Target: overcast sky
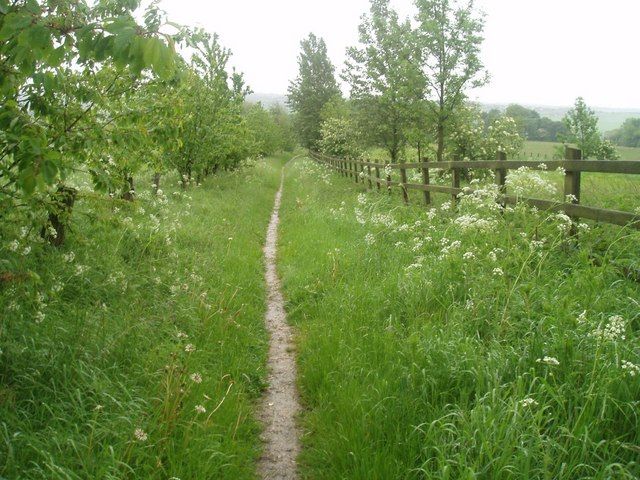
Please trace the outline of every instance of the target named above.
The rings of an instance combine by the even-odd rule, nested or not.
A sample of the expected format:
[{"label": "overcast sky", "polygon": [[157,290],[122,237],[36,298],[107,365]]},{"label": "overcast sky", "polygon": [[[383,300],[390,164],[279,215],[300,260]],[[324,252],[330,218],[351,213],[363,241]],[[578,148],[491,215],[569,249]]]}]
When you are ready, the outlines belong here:
[{"label": "overcast sky", "polygon": [[[640,18],[640,0],[476,0],[476,5],[486,13],[485,39],[482,58],[491,76],[490,85],[468,93],[472,99],[487,103],[511,103],[560,106],[571,105],[577,96],[583,96],[590,106],[640,109],[640,63],[638,53]],[[346,46],[355,44],[360,17],[368,8],[368,0],[162,0],[161,5],[168,13],[171,20],[184,24],[201,26],[220,35],[222,43],[233,51],[232,64],[245,73],[248,84],[257,93],[284,94],[291,79],[296,76],[300,40],[312,31],[327,41],[330,57],[339,72],[342,68]],[[391,0],[403,17],[412,12],[412,0]]]}]

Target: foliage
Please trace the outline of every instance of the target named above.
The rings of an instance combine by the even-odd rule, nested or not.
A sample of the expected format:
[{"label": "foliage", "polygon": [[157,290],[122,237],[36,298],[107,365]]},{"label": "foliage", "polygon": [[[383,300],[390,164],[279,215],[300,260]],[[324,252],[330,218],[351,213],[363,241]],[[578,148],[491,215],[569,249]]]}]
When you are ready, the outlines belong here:
[{"label": "foliage", "polygon": [[261,103],[246,106],[244,116],[248,128],[251,134],[252,141],[251,152],[251,156],[265,156],[284,151],[291,151],[294,146],[291,127],[288,114],[281,107],[276,106],[269,110],[265,110]]},{"label": "foliage", "polygon": [[[17,208],[28,208],[33,212],[34,225],[41,221],[44,231],[56,205],[55,192],[65,189],[71,175],[91,176],[96,191],[107,191],[133,201],[135,192],[134,177],[145,170],[155,173],[153,183],[157,190],[161,174],[177,170],[186,186],[195,176],[195,182],[221,168],[232,168],[251,154],[251,136],[243,119],[243,103],[248,90],[241,74],[227,71],[231,51],[221,46],[217,35],[176,25],[153,3],[143,12],[137,11],[138,1],[120,0],[95,2],[62,0],[20,0],[9,4],[1,3],[0,36],[0,200],[4,212]],[[189,63],[175,52],[176,43],[192,52]],[[68,221],[71,209],[64,214]]]},{"label": "foliage", "polygon": [[505,115],[495,116],[490,124],[486,127],[480,107],[474,104],[469,104],[461,107],[456,113],[454,124],[454,132],[451,137],[449,149],[454,160],[495,160],[499,151],[506,154],[508,158],[516,158],[521,153],[524,142],[518,131],[518,127],[514,119]]},{"label": "foliage", "polygon": [[422,99],[424,92],[424,81],[417,66],[418,50],[409,21],[400,22],[398,15],[390,6],[388,0],[371,0],[369,15],[364,15],[359,30],[359,46],[348,48],[347,53],[348,58],[343,76],[350,86],[357,121],[361,131],[366,133],[370,144],[383,147],[388,151],[392,162],[396,163],[407,142],[407,136],[411,128],[424,113]]},{"label": "foliage", "polygon": [[169,36],[158,31],[167,22],[154,4],[144,14],[144,25],[139,25],[134,16],[135,2],[119,0],[92,5],[87,1],[51,0],[40,2],[33,0],[20,0],[12,3],[2,1],[0,23],[0,178],[2,184],[1,195],[15,196],[18,192],[33,193],[37,187],[51,185],[87,159],[90,140],[114,120],[105,105],[134,88],[144,72],[152,71],[165,79],[172,75],[176,64],[173,42],[181,38],[182,32]]},{"label": "foliage", "polygon": [[263,324],[264,304],[262,245],[284,157],[216,176],[185,192],[177,188],[177,176],[173,172],[163,194],[142,190],[134,203],[91,193],[90,183],[76,185],[81,189],[72,223],[74,232],[60,249],[49,248],[31,227],[26,210],[12,210],[0,225],[0,312],[0,477],[15,479],[157,479],[254,478],[260,443],[257,419],[252,413],[266,378],[267,338]]},{"label": "foliage", "polygon": [[298,58],[298,65],[299,69],[298,76],[289,83],[287,101],[295,115],[295,127],[302,146],[306,148],[315,148],[320,136],[321,112],[325,104],[334,97],[341,96],[334,74],[334,67],[329,60],[325,41],[312,33],[301,42],[301,51]]},{"label": "foliage", "polygon": [[620,158],[614,146],[610,141],[602,138],[597,125],[598,119],[593,110],[588,107],[582,97],[578,97],[573,108],[568,111],[563,120],[567,132],[561,136],[561,140],[567,143],[575,144],[582,152],[583,159],[608,159],[615,160]]},{"label": "foliage", "polygon": [[515,120],[518,126],[520,135],[528,140],[537,141],[556,141],[560,135],[564,132],[564,124],[560,121],[555,121],[545,117],[541,117],[539,113],[534,110],[515,104],[511,104],[506,109],[505,114]]},{"label": "foliage", "polygon": [[621,127],[613,131],[608,133],[608,137],[614,144],[629,147],[640,147],[640,118],[627,118]]},{"label": "foliage", "polygon": [[640,471],[635,446],[640,442],[640,425],[636,410],[640,392],[639,315],[637,307],[640,286],[619,271],[615,262],[637,262],[639,233],[610,226],[582,226],[579,243],[567,236],[570,223],[564,215],[523,207],[497,209],[494,185],[474,184],[475,193],[461,196],[457,212],[447,204],[428,210],[418,206],[400,208],[399,197],[355,191],[335,174],[320,182],[324,169],[306,161],[293,164],[286,179],[281,244],[283,283],[291,320],[299,329],[300,389],[307,406],[301,419],[307,434],[302,459],[303,477],[322,479],[445,479],[514,479],[637,478]]},{"label": "foliage", "polygon": [[464,3],[460,0],[415,0],[418,11],[416,18],[418,42],[421,52],[420,62],[426,82],[430,101],[429,108],[437,143],[437,160],[441,162],[444,157],[445,139],[450,132],[454,113],[464,100],[466,89],[482,86],[488,81],[488,76],[479,57],[484,25],[483,17],[474,10],[473,0]]},{"label": "foliage", "polygon": [[351,119],[346,117],[331,117],[321,123],[321,138],[317,143],[320,151],[328,155],[340,158],[359,158],[363,152],[357,127]]}]

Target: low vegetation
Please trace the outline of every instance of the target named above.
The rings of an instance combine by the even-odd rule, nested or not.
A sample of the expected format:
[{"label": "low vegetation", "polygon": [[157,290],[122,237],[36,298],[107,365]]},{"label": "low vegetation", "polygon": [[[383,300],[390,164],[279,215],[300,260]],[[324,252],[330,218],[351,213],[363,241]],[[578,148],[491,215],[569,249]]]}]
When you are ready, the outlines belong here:
[{"label": "low vegetation", "polygon": [[212,478],[254,478],[254,462],[259,452],[258,427],[254,414],[254,402],[263,388],[267,339],[263,323],[264,301],[262,246],[273,198],[279,182],[280,159],[245,167],[237,173],[223,174],[185,191],[174,176],[171,186],[153,196],[148,186],[135,203],[95,195],[89,186],[76,185],[81,190],[67,243],[61,250],[43,243],[38,231],[28,227],[18,217],[2,223],[0,252],[4,274],[0,278],[0,432],[0,477],[37,479]]},{"label": "low vegetation", "polygon": [[[570,223],[566,216],[519,207],[502,214],[496,209],[494,189],[485,187],[462,199],[459,212],[454,212],[449,201],[434,209],[401,206],[397,196],[369,192],[307,161],[298,163],[288,172],[282,225],[281,270],[291,319],[299,329],[301,390],[308,410],[302,421],[308,432],[302,460],[306,477],[331,479],[442,478],[519,478],[523,479],[636,478],[640,473],[637,451],[640,430],[636,413],[640,394],[639,307],[640,286],[623,275],[621,265],[637,265],[638,233],[615,227],[581,225],[579,243],[567,235]],[[540,176],[526,183],[553,186]]]}]

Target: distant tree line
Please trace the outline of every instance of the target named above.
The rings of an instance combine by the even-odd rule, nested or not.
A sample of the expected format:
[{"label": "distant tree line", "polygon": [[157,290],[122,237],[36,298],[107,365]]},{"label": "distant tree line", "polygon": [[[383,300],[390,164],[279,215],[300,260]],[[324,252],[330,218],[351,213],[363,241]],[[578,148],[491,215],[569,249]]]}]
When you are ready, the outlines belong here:
[{"label": "distant tree line", "polygon": [[640,118],[627,118],[621,127],[608,133],[607,136],[614,144],[626,147],[640,147]]},{"label": "distant tree line", "polygon": [[526,140],[555,142],[559,140],[560,136],[566,133],[565,127],[562,121],[554,121],[547,117],[543,117],[535,110],[516,104],[511,104],[503,112],[495,108],[483,114],[486,124],[489,125],[497,118],[503,115],[510,117],[516,122],[519,134]]},{"label": "distant tree line", "polygon": [[339,74],[350,88],[348,99],[343,99],[336,77],[335,68],[328,57],[325,40],[312,34],[302,41],[298,60],[299,72],[288,89],[288,104],[294,114],[294,126],[302,146],[341,156],[360,156],[374,147],[383,149],[391,162],[404,161],[410,150],[419,156],[438,160],[462,158],[477,159],[495,158],[498,149],[514,157],[520,153],[524,140],[559,141],[584,145],[589,155],[616,158],[615,148],[598,133],[596,116],[579,98],[574,109],[561,121],[554,121],[520,105],[509,105],[504,112],[497,109],[485,112],[468,100],[468,91],[486,84],[489,77],[480,57],[484,26],[484,15],[475,9],[473,0],[414,0],[415,12],[413,19],[401,19],[388,0],[370,0],[369,11],[364,15],[358,29],[359,43],[348,48],[345,69]]}]

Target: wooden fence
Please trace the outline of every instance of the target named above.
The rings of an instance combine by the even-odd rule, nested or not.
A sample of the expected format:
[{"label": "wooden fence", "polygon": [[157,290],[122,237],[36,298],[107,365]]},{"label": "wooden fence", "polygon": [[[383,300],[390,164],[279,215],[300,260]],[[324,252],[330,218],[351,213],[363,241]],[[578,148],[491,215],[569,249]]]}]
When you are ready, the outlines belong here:
[{"label": "wooden fence", "polygon": [[[369,188],[385,186],[390,191],[392,187],[400,187],[404,202],[409,203],[409,190],[423,191],[423,200],[426,205],[431,204],[431,192],[449,194],[456,203],[459,195],[464,190],[460,187],[463,169],[489,169],[494,171],[496,183],[499,189],[499,202],[504,205],[524,202],[539,209],[564,212],[574,220],[581,218],[612,224],[640,229],[640,215],[634,213],[593,207],[580,204],[582,172],[593,172],[611,174],[640,174],[640,161],[616,161],[582,160],[581,150],[567,147],[564,160],[555,160],[542,162],[527,160],[507,160],[505,153],[499,153],[495,161],[463,161],[404,163],[381,163],[332,157],[316,152],[311,152],[311,156],[316,162],[324,164],[359,183],[367,182]],[[564,170],[564,202],[509,195],[506,188],[507,171],[526,167],[533,170],[555,170],[560,168]],[[452,186],[430,184],[429,169],[439,169],[452,171]],[[420,170],[422,175],[422,183],[407,183],[407,171],[412,169]],[[392,180],[391,172],[399,170],[399,180]]]}]

